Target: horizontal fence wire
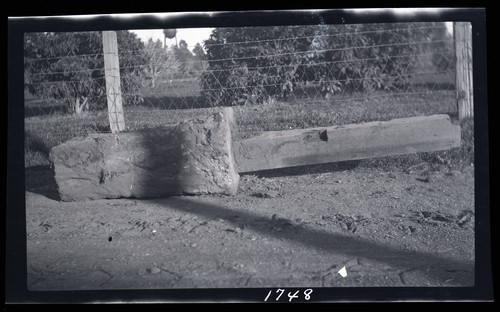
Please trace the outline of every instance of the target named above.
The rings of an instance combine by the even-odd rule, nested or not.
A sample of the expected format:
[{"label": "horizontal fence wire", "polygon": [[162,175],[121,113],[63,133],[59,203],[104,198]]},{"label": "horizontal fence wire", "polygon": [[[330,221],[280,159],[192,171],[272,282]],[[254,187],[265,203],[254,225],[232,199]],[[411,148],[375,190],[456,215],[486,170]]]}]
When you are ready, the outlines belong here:
[{"label": "horizontal fence wire", "polygon": [[[356,36],[368,34],[390,32],[399,32],[397,31],[409,32],[419,30],[436,30],[438,29],[445,30],[447,26],[436,26],[409,27],[394,28],[389,30],[385,29],[379,29],[364,31],[357,31],[351,32],[347,31],[338,33],[330,34],[316,34],[308,36],[300,36],[285,38],[278,38],[259,40],[254,40],[240,41],[220,43],[210,43],[204,45],[206,46],[214,46],[235,45],[260,44],[268,42],[291,41],[303,39],[310,39],[319,38],[334,37],[356,35]],[[300,27],[299,25],[294,27]]]},{"label": "horizontal fence wire", "polygon": [[[255,132],[332,125],[440,113],[456,114],[455,65],[454,38],[445,23],[409,23],[404,24],[319,25],[231,28],[220,28],[213,31],[211,37],[195,46],[180,45],[164,46],[161,41],[144,43],[127,31],[118,32],[118,53],[122,103],[124,108],[126,129],[130,130],[174,124],[187,118],[198,118],[216,111],[219,107],[232,106],[241,132]],[[58,34],[46,34],[28,35],[25,39],[25,129],[30,142],[41,136],[49,137],[50,145],[59,144],[75,136],[110,132],[108,113],[108,104],[101,36],[101,32],[87,32],[72,36],[67,33],[59,45],[49,44],[44,48],[44,40],[55,41]]]}]

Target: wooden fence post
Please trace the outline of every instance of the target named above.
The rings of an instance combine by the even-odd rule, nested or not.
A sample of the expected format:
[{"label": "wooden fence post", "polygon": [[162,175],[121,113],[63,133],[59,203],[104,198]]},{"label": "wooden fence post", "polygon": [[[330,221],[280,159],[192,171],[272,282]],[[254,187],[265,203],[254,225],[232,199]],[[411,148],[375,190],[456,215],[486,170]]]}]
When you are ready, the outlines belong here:
[{"label": "wooden fence post", "polygon": [[122,100],[120,80],[119,60],[118,53],[117,37],[115,31],[103,31],[102,34],[104,58],[106,89],[108,111],[111,133],[117,133],[125,130],[125,124],[122,104]]},{"label": "wooden fence post", "polygon": [[473,93],[472,42],[472,28],[470,22],[454,22],[454,35],[456,59],[456,91],[459,119],[461,120],[466,117],[473,117]]}]

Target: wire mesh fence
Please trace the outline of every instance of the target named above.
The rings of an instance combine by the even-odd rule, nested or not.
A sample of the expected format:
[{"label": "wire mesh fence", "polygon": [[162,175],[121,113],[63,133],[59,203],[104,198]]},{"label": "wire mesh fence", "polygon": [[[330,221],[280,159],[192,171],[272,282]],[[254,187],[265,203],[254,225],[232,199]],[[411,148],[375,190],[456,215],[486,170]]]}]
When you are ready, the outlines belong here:
[{"label": "wire mesh fence", "polygon": [[[190,49],[182,39],[178,46],[165,46],[159,41],[142,42],[128,31],[117,31],[120,82],[126,129],[131,130],[177,123],[181,120],[211,113],[221,106],[234,106],[241,137],[253,132],[332,125],[438,113],[453,113],[457,112],[455,82],[455,57],[453,36],[446,23],[426,23],[286,26],[231,28],[214,28],[210,38]],[[52,146],[78,135],[110,131],[108,113],[102,37],[99,32],[75,33],[32,33],[25,36],[25,126],[28,144],[32,147],[39,141],[50,141],[44,145]]]}]

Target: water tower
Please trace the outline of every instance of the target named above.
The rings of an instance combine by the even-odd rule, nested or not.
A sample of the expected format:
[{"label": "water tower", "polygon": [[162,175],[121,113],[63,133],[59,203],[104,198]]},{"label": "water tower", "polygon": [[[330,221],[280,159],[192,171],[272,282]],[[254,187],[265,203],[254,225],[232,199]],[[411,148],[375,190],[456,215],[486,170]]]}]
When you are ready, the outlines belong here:
[{"label": "water tower", "polygon": [[170,39],[175,38],[176,47],[178,47],[176,33],[177,33],[176,29],[165,29],[163,30],[164,36],[164,46],[166,49],[166,39],[168,38]]}]

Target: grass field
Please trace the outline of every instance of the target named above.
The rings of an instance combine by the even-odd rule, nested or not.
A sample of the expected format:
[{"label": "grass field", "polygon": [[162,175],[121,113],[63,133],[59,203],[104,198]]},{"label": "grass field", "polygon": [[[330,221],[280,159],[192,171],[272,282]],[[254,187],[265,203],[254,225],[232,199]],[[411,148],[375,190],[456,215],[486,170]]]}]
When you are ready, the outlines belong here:
[{"label": "grass field", "polygon": [[[403,94],[390,94],[379,92],[368,94],[349,94],[325,99],[305,88],[298,91],[306,94],[297,95],[287,102],[275,101],[257,105],[251,105],[234,107],[239,131],[236,139],[248,137],[263,131],[286,130],[291,129],[328,126],[434,114],[449,114],[455,123],[457,113],[454,90],[450,89],[436,91],[418,90]],[[97,132],[110,132],[106,111],[87,112],[82,116],[67,115],[60,110],[50,115],[25,115],[25,167],[49,164],[48,155],[51,148],[77,136],[82,136]],[[127,129],[132,130],[175,124],[183,120],[199,117],[215,112],[219,108],[205,107],[210,105],[201,105],[202,101],[195,92],[186,93],[189,88],[178,88],[168,96],[154,96],[153,93],[145,94],[145,101],[143,105],[124,107]],[[473,163],[473,120],[462,120],[462,148],[444,152],[428,153],[364,161],[377,166],[400,164],[409,165],[423,161],[430,162],[435,165],[456,168]],[[44,110],[51,106],[46,104]],[[185,83],[193,84],[192,80]],[[32,107],[25,109],[33,111]]]}]

